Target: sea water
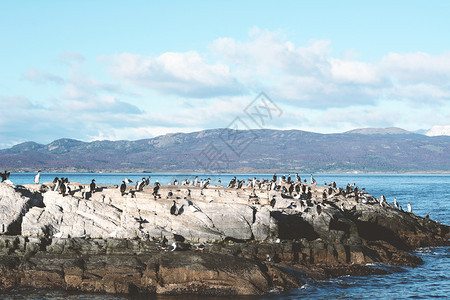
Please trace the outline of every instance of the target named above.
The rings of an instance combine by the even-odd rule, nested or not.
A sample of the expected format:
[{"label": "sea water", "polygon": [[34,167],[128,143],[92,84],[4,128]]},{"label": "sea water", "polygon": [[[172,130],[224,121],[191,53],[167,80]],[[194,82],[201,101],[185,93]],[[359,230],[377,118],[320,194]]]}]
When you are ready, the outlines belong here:
[{"label": "sea water", "polygon": [[[347,276],[321,281],[310,280],[301,288],[287,291],[282,293],[275,293],[260,297],[239,297],[243,299],[389,299],[407,298],[418,299],[441,298],[450,298],[450,247],[420,248],[413,253],[423,259],[424,264],[416,267],[398,267],[384,266],[394,272],[388,275],[354,276]],[[319,186],[334,180],[338,186],[344,187],[349,183],[355,183],[360,189],[365,188],[368,193],[378,198],[385,195],[387,201],[393,203],[394,197],[406,211],[407,202],[411,203],[414,214],[424,217],[430,212],[430,218],[446,225],[450,225],[450,174],[313,174]],[[167,184],[176,179],[180,182],[186,179],[193,179],[197,176],[201,179],[211,178],[211,184],[218,184],[219,178],[222,185],[226,185],[235,176],[239,179],[266,178],[271,179],[274,174],[204,174],[188,173],[184,174],[176,173],[41,173],[41,183],[53,181],[54,177],[68,177],[70,182],[89,183],[95,178],[97,185],[120,185],[125,176],[134,181],[150,176],[151,185],[157,180],[162,184]],[[0,294],[0,299],[136,299],[136,297],[99,294],[76,293],[60,291],[51,291],[32,289],[22,289],[6,294]],[[9,179],[16,185],[34,183],[34,174],[28,173],[12,173]],[[168,296],[155,296],[141,296],[137,299],[224,299],[224,297]],[[299,174],[302,180],[310,181],[310,174]],[[294,180],[296,174],[290,174]]]}]

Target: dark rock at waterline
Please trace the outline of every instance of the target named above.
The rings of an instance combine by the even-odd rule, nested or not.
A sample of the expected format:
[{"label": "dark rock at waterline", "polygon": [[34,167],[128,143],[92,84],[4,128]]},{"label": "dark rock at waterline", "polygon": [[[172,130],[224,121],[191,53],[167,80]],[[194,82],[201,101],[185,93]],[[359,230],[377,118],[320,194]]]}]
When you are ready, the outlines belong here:
[{"label": "dark rock at waterline", "polygon": [[[104,254],[103,249],[98,248],[98,254],[92,254],[92,244],[99,246],[103,243],[93,243],[85,242],[91,246],[83,247],[83,242],[77,241],[77,246],[71,249],[79,254],[69,254],[64,248],[75,244],[69,239],[64,239],[64,247],[57,248],[59,252],[55,251],[55,246],[48,245],[51,254],[39,251],[30,256],[22,255],[23,247],[19,247],[20,241],[15,245],[9,248],[9,252],[17,255],[0,256],[0,290],[6,290],[19,287],[32,286],[38,288],[44,288],[74,290],[89,292],[129,293],[187,294],[210,295],[254,295],[263,294],[272,289],[296,288],[303,284],[301,280],[285,271],[280,266],[268,264],[264,261],[250,260],[242,257],[216,253],[203,253],[199,251],[180,251],[168,252],[158,249],[157,244],[151,242],[149,247],[140,245],[135,249],[131,244],[141,244],[140,240],[129,244],[128,254]],[[146,254],[134,254],[138,248],[143,249]],[[120,249],[125,252],[125,247]]]}]

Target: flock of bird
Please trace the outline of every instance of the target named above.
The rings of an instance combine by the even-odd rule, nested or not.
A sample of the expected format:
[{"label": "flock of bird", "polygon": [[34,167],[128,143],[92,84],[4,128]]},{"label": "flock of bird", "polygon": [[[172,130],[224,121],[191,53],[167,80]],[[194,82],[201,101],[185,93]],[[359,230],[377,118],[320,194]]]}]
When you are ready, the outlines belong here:
[{"label": "flock of bird", "polygon": [[[312,174],[310,176],[310,186],[307,186],[307,179],[301,180],[300,176],[296,172],[295,176],[288,175],[277,176],[275,173],[271,179],[257,179],[256,177],[245,180],[239,180],[235,175],[230,181],[227,186],[229,188],[241,189],[245,187],[255,190],[280,191],[283,198],[291,198],[295,200],[300,200],[300,206],[305,206],[312,202],[312,196],[311,185],[317,185],[317,182]],[[326,189],[323,190],[322,199],[322,206],[329,204],[328,199],[341,195],[345,197],[354,197],[356,202],[360,202],[364,204],[373,204],[378,202],[383,207],[393,207],[403,211],[395,197],[393,205],[387,202],[383,194],[379,200],[366,193],[364,188],[360,190],[355,184],[347,184],[346,188],[337,187],[333,180],[330,184],[324,183]],[[149,186],[151,175],[146,178],[144,177],[140,180],[136,180],[134,188],[130,188],[127,193],[127,188],[133,181],[125,177],[121,184],[114,186],[119,189],[122,196],[130,194],[132,198],[136,196],[136,192],[143,191],[144,187]],[[178,186],[188,186],[199,187],[203,189],[207,188],[211,182],[211,178],[202,179],[197,176],[193,179],[185,179],[181,181],[175,179],[168,184]],[[58,192],[64,195],[72,193],[68,178],[60,177],[62,178],[55,177],[53,181],[54,185],[53,190]],[[79,186],[82,193],[83,198],[87,199],[98,190],[94,178],[88,186]],[[171,215],[177,215],[185,206],[194,211],[199,211],[198,207],[195,207],[191,201],[187,200],[180,208],[176,207],[175,201],[170,210]],[[160,197],[159,193],[160,185],[157,179],[153,186],[153,190],[152,195],[156,198]],[[11,173],[6,171],[0,174],[2,182],[6,181]],[[40,180],[41,170],[39,170],[35,176],[34,180],[35,184],[39,184]],[[273,208],[276,203],[275,197],[270,200],[270,204]],[[410,203],[407,203],[407,211],[412,213],[412,207]],[[313,205],[318,205],[318,210],[321,211],[318,201],[313,201]],[[221,185],[221,180],[219,179],[217,184]],[[306,204],[301,200],[307,200]],[[340,210],[344,210],[343,205]],[[257,198],[255,194],[253,198]]]},{"label": "flock of bird", "polygon": [[[254,190],[281,191],[281,198],[289,198],[294,199],[287,208],[294,208],[299,204],[305,212],[314,206],[319,215],[324,207],[331,206],[345,211],[344,203],[339,207],[329,199],[337,199],[336,196],[342,196],[346,198],[354,198],[355,201],[365,204],[378,204],[383,207],[391,207],[404,211],[395,197],[393,204],[388,203],[384,194],[378,199],[366,193],[364,188],[360,190],[355,184],[348,184],[345,188],[337,187],[334,181],[328,184],[324,183],[325,188],[320,199],[316,195],[314,201],[311,186],[317,185],[317,182],[311,173],[310,185],[305,178],[303,182],[297,172],[294,179],[291,175],[278,177],[275,173],[271,179],[257,179],[256,177],[245,180],[239,180],[235,175],[230,181],[226,187],[233,189],[251,188],[253,192],[249,199],[258,199]],[[136,181],[134,187],[127,192],[127,188],[133,181],[125,177],[120,186],[116,185],[114,186],[120,190],[121,196],[130,195],[136,197],[135,193],[143,191],[145,186],[150,186],[150,180],[151,176]],[[185,207],[194,212],[198,212],[202,210],[190,200],[190,189],[187,189],[187,195],[183,198],[181,206],[177,206],[177,202],[174,199],[170,209],[170,214],[175,216],[183,214]],[[168,185],[207,188],[211,182],[211,178],[201,179],[197,176],[193,179],[185,179],[181,181],[175,179]],[[68,178],[60,177],[62,178],[55,177],[53,181],[54,185],[53,190],[58,192],[64,195],[72,193]],[[83,197],[87,199],[98,190],[94,178],[88,186],[79,186]],[[169,245],[163,241],[161,249],[167,251],[174,251],[178,248],[176,241]],[[161,198],[158,192],[161,186],[157,179],[153,185],[153,190],[152,195],[156,198]],[[139,225],[139,231],[143,231],[142,225],[149,222],[141,217],[140,217],[135,219],[135,223]],[[6,171],[0,174],[2,182],[6,182],[11,174]],[[34,180],[35,184],[39,184],[41,173],[40,169],[35,176]],[[274,195],[269,203],[273,209],[276,204],[276,199]],[[412,207],[410,203],[407,203],[407,211],[412,214]],[[115,231],[109,234],[110,237],[117,237],[119,232]],[[53,237],[61,237],[63,232],[57,232]],[[169,200],[174,195],[170,190],[167,196]],[[205,245],[200,245],[199,251],[203,251]],[[148,241],[148,232],[143,238]],[[221,185],[220,178],[217,185]],[[429,219],[430,213],[425,217]]]}]

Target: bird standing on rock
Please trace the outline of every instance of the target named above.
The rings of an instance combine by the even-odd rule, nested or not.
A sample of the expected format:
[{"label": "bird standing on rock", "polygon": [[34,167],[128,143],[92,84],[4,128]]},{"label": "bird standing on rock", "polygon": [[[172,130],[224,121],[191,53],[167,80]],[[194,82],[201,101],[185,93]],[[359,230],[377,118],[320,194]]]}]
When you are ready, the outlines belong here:
[{"label": "bird standing on rock", "polygon": [[120,187],[121,196],[123,196],[125,193],[126,189],[126,185],[125,181],[122,181],[122,183]]},{"label": "bird standing on rock", "polygon": [[135,190],[138,191],[139,190],[140,182],[139,180],[136,180]]},{"label": "bird standing on rock", "polygon": [[276,201],[275,197],[273,197],[270,202],[270,205],[273,209],[276,203]]},{"label": "bird standing on rock", "polygon": [[2,182],[6,181],[9,177],[10,176],[10,172],[7,172],[5,169],[4,173],[0,173],[0,176],[2,180],[0,181]]},{"label": "bird standing on rock", "polygon": [[411,213],[412,213],[412,207],[410,203],[408,203],[407,206],[408,212]]},{"label": "bird standing on rock", "polygon": [[177,211],[176,202],[177,201],[173,200],[173,204],[170,209],[171,216],[172,215],[176,215],[176,209]]},{"label": "bird standing on rock", "polygon": [[170,251],[172,252],[176,250],[177,248],[177,243],[175,242],[173,242],[171,246],[172,246]]},{"label": "bird standing on rock", "polygon": [[160,188],[160,185],[158,181],[156,181],[154,185],[153,191],[152,195],[156,198],[158,196],[158,192]]},{"label": "bird standing on rock", "polygon": [[59,180],[61,181],[60,184],[60,192],[64,198],[66,191],[66,185],[63,179]]},{"label": "bird standing on rock", "polygon": [[39,184],[40,178],[40,174],[41,170],[38,170],[38,171],[34,179],[35,184]]},{"label": "bird standing on rock", "polygon": [[59,178],[58,177],[55,177],[54,181],[53,179],[53,183],[55,183],[54,191],[59,191],[60,185],[61,183]]},{"label": "bird standing on rock", "polygon": [[316,212],[317,210],[318,215],[320,215],[322,211],[322,209],[321,205],[318,204],[316,207]]},{"label": "bird standing on rock", "polygon": [[95,193],[96,189],[95,179],[92,179],[91,183],[90,184],[90,191],[91,193]]}]

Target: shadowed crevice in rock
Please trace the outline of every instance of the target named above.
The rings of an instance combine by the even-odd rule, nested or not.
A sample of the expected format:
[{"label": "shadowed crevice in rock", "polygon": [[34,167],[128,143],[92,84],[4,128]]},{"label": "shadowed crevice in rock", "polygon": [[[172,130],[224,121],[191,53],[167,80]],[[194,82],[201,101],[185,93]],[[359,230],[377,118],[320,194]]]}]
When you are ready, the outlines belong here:
[{"label": "shadowed crevice in rock", "polygon": [[338,219],[332,218],[330,222],[329,229],[330,230],[342,231],[347,235],[351,234],[350,233],[351,225],[347,222],[343,221],[340,219]]},{"label": "shadowed crevice in rock", "polygon": [[409,248],[399,237],[394,231],[382,226],[375,223],[356,220],[355,219],[360,237],[368,241],[376,241],[380,240],[385,241],[399,249],[404,250],[408,250]]},{"label": "shadowed crevice in rock", "polygon": [[305,238],[310,241],[315,239],[320,236],[314,231],[314,227],[309,223],[301,218],[301,215],[288,215],[278,211],[273,211],[269,214],[277,221],[278,227],[278,237],[281,239],[288,239],[288,240]]}]

